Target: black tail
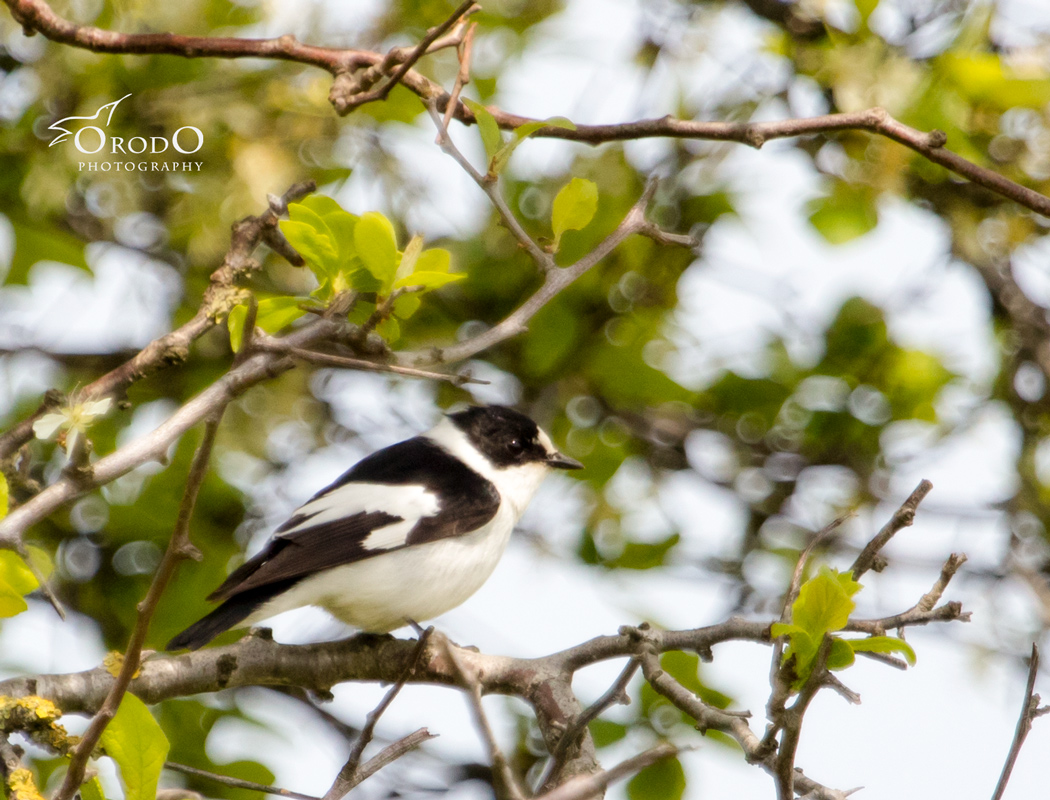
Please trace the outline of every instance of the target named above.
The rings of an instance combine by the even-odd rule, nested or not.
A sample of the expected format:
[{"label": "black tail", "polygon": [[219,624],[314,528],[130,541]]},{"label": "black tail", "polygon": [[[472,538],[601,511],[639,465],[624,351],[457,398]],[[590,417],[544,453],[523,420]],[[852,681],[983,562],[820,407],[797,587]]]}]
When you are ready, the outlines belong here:
[{"label": "black tail", "polygon": [[218,635],[231,628],[235,627],[265,603],[289,588],[296,580],[288,580],[244,591],[231,597],[210,613],[174,637],[166,646],[167,651],[186,649],[195,650],[207,644]]}]

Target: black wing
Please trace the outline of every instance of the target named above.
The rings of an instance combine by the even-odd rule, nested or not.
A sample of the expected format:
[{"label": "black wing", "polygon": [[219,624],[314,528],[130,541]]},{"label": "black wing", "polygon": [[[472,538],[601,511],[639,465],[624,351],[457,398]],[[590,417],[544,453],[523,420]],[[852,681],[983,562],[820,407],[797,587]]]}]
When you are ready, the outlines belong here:
[{"label": "black wing", "polygon": [[[261,552],[234,571],[208,599],[224,600],[242,592],[311,575],[324,570],[361,560],[408,546],[466,534],[481,527],[495,516],[500,502],[499,494],[490,482],[428,439],[417,437],[379,451],[364,459],[329,486],[317,494],[276,531],[276,535]],[[311,526],[308,521],[319,512],[303,513],[311,504],[352,483],[421,486],[437,498],[437,513],[419,518],[400,544],[383,548],[365,548],[362,543],[375,530],[404,520],[396,508],[378,511],[363,512],[348,508],[346,515]]]},{"label": "black wing", "polygon": [[[224,631],[241,623],[264,604],[309,575],[404,547],[469,533],[490,521],[499,509],[500,498],[495,486],[430,440],[419,436],[380,451],[362,460],[330,486],[317,494],[276,531],[276,535],[261,552],[230,574],[209,599],[224,601],[222,605],[172,639],[166,649],[198,649]],[[351,483],[422,486],[439,500],[436,514],[419,517],[401,544],[384,548],[366,548],[363,543],[374,530],[405,520],[396,509],[372,512],[347,507],[346,514],[311,526],[308,521],[321,513],[304,511],[310,504]]]}]

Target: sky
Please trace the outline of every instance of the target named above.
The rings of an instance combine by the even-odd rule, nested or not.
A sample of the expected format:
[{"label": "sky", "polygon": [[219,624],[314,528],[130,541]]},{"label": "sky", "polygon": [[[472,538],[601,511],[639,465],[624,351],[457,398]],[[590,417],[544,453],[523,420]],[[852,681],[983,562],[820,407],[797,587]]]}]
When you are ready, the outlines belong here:
[{"label": "sky", "polygon": [[[951,260],[948,229],[929,212],[890,199],[881,204],[877,229],[848,245],[828,246],[804,220],[805,202],[821,193],[820,178],[788,142],[772,142],[759,151],[737,146],[696,181],[728,182],[739,215],[718,220],[707,233],[702,254],[679,280],[672,373],[685,385],[700,386],[724,368],[755,372],[755,353],[774,331],[800,360],[819,357],[819,338],[843,298],[858,294],[886,307],[891,335],[903,346],[931,350],[963,377],[944,400],[943,414],[966,414],[994,374],[996,358],[985,291],[970,269]],[[990,586],[964,570],[946,593],[974,612],[973,622],[943,630],[916,629],[908,633],[920,661],[906,673],[863,661],[842,677],[864,700],[853,707],[831,692],[822,692],[807,715],[798,760],[809,776],[836,788],[866,787],[857,797],[989,797],[1009,746],[1024,690],[1024,672],[995,648],[1021,652],[1040,611],[1025,587],[1006,581]],[[498,106],[537,117],[564,115],[582,123],[662,115],[682,96],[713,104],[719,91],[765,94],[785,79],[783,67],[760,51],[764,28],[732,5],[674,30],[679,61],[643,74],[631,58],[647,26],[668,24],[674,7],[629,0],[569,0],[565,11],[544,22],[521,57],[501,62],[499,42],[479,42],[479,65],[502,71]],[[570,555],[592,498],[569,478],[558,474],[545,483],[520,527],[543,535],[514,541],[493,577],[469,602],[435,621],[452,639],[493,653],[538,656],[652,617],[669,627],[692,627],[722,620],[729,608],[723,584],[687,565],[661,572],[609,573],[581,565]],[[914,527],[901,532],[885,552],[902,568],[869,577],[857,613],[875,617],[907,608],[928,589],[948,552],[965,551],[972,567],[996,566],[1008,531],[991,505],[1011,490],[1018,437],[1006,411],[988,406],[965,433],[933,447],[923,426],[898,427],[887,502],[844,528],[849,541],[861,545],[923,477],[935,483]],[[29,286],[0,288],[0,346],[31,343],[46,349],[139,347],[168,329],[179,283],[171,268],[110,244],[91,251],[92,275],[51,263],[35,266]],[[363,431],[362,439],[311,452],[293,422],[272,434],[269,446],[293,467],[278,478],[258,479],[250,464],[232,457],[216,465],[224,477],[247,492],[255,512],[272,525],[365,453],[421,431],[437,421],[431,386],[364,374],[331,372],[315,379],[315,393],[331,402],[339,422]],[[615,485],[631,498],[633,534],[658,538],[671,528],[681,530],[690,555],[731,553],[742,513],[737,499],[698,478],[653,476],[637,463],[625,463]],[[297,711],[259,690],[241,699],[248,712],[295,735],[239,724],[211,735],[208,750],[219,760],[267,755],[280,787],[322,794],[345,759],[344,745],[315,721],[286,722]],[[484,197],[434,144],[428,119],[391,130],[390,150],[416,174],[427,175],[427,192],[406,215],[408,225],[431,237],[477,233],[487,212]],[[446,689],[408,687],[383,718],[377,732],[392,739],[424,724],[442,735],[426,748],[454,758],[486,758],[463,697]],[[103,657],[101,642],[88,621],[61,624],[46,605],[34,602],[30,611],[0,628],[0,653],[16,652],[18,642],[40,634],[47,645],[20,657],[20,670],[89,669]],[[774,796],[770,778],[716,744],[683,734],[697,749],[685,755],[690,797],[758,799]],[[759,728],[767,683],[769,650],[754,644],[718,646],[704,677],[753,711]],[[0,412],[49,386],[55,373],[42,356],[0,357]],[[1037,721],[1015,769],[1008,796],[1036,796],[1046,791],[1042,754],[1050,750],[1050,721]],[[581,149],[568,143],[531,142],[520,148],[510,168],[525,178],[560,173]],[[1003,37],[1018,42],[1050,29],[1050,15],[1038,0],[1012,0],[998,4]],[[302,611],[275,620],[275,636],[282,641],[324,640],[347,632],[320,612]],[[826,522],[836,503],[835,474],[812,474],[797,513],[812,527]],[[357,684],[337,687],[331,710],[359,725],[384,690]],[[354,213],[390,207],[365,169],[358,169],[338,197]],[[1013,264],[1035,297],[1050,298],[1044,245],[1017,252]],[[802,82],[791,90],[791,107],[767,101],[757,113],[764,118],[821,112],[820,99]],[[575,685],[584,703],[601,695],[623,665],[614,661],[581,672]],[[479,401],[515,402],[516,379],[487,368],[495,385],[479,389]],[[267,28],[284,34],[296,26],[298,3],[272,3]],[[515,738],[504,697],[484,701],[508,747]],[[137,410],[131,436],[147,432],[172,410],[157,404]],[[657,164],[665,143],[629,143],[631,162],[644,167]],[[759,558],[747,565],[749,579],[782,586],[782,569]],[[348,32],[382,9],[379,3],[361,3],[339,18]],[[649,744],[633,736],[601,755],[607,766]],[[474,133],[454,128],[458,144],[478,161],[481,147]],[[690,446],[697,461],[718,457],[717,442],[698,440]],[[894,3],[884,3],[880,25],[892,33]],[[257,549],[269,533],[263,526],[246,536]],[[10,247],[10,231],[0,224],[0,254]],[[138,309],[96,324],[114,308]],[[118,793],[114,775],[104,775],[111,797]]]}]

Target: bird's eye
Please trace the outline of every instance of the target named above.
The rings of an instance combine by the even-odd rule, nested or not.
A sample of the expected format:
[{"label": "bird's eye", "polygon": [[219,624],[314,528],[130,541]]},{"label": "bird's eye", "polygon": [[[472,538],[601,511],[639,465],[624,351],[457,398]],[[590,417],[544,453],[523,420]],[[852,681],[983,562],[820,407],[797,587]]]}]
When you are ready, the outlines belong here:
[{"label": "bird's eye", "polygon": [[523,452],[524,446],[520,438],[514,438],[508,443],[507,447],[511,454],[518,455]]}]

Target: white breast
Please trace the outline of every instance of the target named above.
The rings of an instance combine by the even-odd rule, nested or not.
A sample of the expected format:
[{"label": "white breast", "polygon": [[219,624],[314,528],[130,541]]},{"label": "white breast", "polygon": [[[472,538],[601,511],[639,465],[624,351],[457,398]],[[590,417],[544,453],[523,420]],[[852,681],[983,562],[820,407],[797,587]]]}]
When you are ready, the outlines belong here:
[{"label": "white breast", "polygon": [[466,535],[413,546],[331,569],[304,580],[263,606],[245,621],[251,625],[276,614],[306,605],[314,605],[324,608],[341,620],[363,631],[382,633],[401,627],[409,620],[420,622],[431,619],[461,604],[479,589],[492,573],[505,549],[518,516],[510,505],[502,503],[495,517],[481,529]]}]

